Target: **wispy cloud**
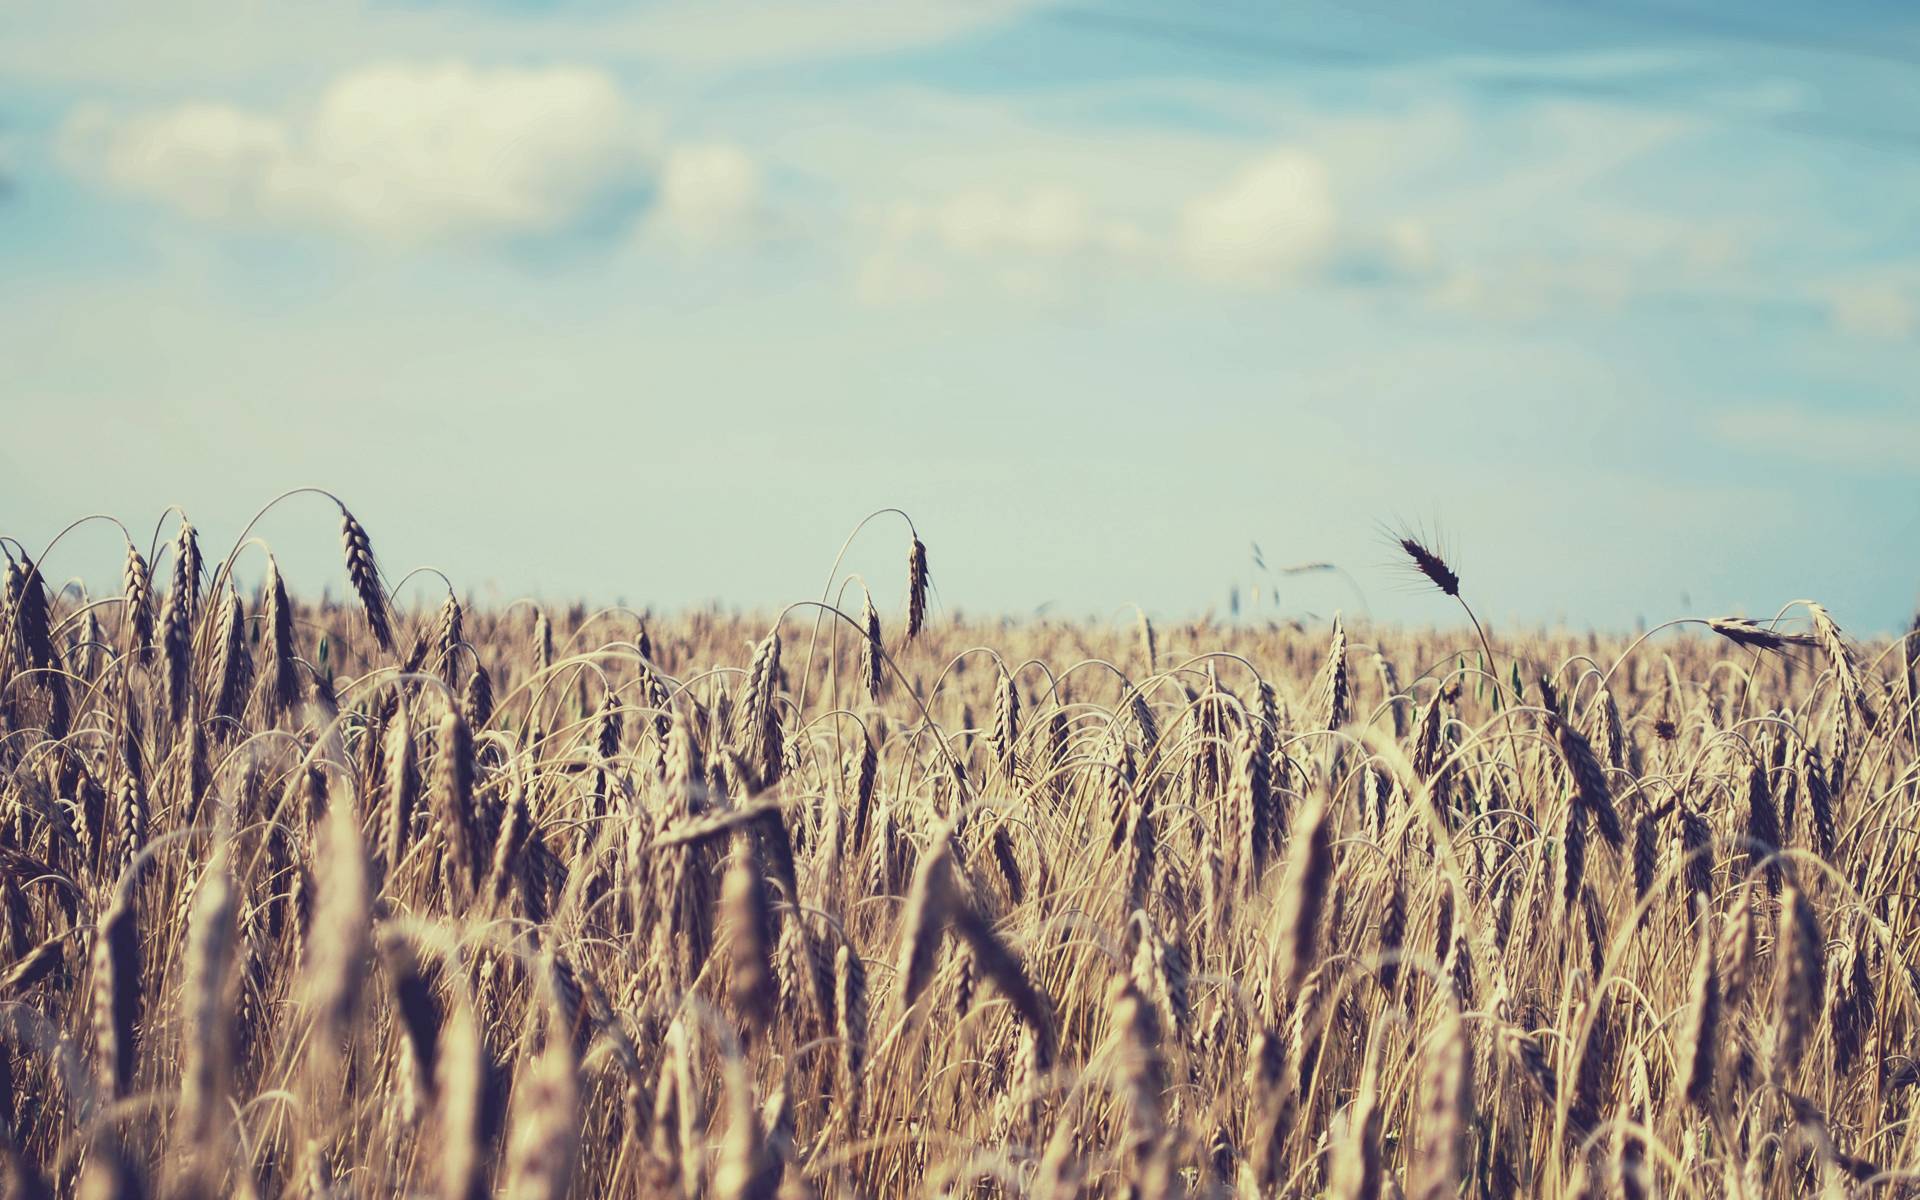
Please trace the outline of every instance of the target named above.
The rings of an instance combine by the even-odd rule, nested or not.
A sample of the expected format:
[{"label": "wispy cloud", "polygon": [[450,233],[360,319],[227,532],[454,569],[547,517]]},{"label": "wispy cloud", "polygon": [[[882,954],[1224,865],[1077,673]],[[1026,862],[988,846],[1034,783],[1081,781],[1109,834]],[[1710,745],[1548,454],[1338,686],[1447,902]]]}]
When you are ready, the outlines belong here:
[{"label": "wispy cloud", "polygon": [[1911,409],[1884,409],[1877,411],[1801,408],[1783,404],[1720,412],[1713,420],[1713,430],[1722,440],[1736,446],[1819,464],[1865,470],[1920,471],[1920,413]]},{"label": "wispy cloud", "polygon": [[1062,300],[1075,279],[1139,263],[1154,249],[1148,234],[1129,218],[1099,208],[1082,190],[1054,182],[1025,188],[979,187],[932,199],[902,201],[861,211],[855,219],[871,242],[858,271],[857,290],[862,301],[883,305],[924,302],[947,294],[963,282],[981,278],[1004,292],[1049,300]]},{"label": "wispy cloud", "polygon": [[1905,341],[1920,333],[1920,278],[1904,279],[1884,275],[1877,277],[1852,279],[1827,285],[1819,289],[1825,299],[1829,319],[1834,329],[1847,335],[1879,340]]},{"label": "wispy cloud", "polygon": [[524,60],[531,58],[641,60],[677,69],[735,69],[790,62],[856,59],[933,45],[1010,21],[1044,5],[1036,0],[668,0],[641,6],[602,4],[515,6],[458,1],[406,3],[353,0],[316,4],[293,0],[159,0],[131,6],[118,0],[20,0],[7,6],[8,36],[0,41],[0,77],[52,84],[170,85],[186,78],[213,84],[348,67],[375,45],[394,56]]}]

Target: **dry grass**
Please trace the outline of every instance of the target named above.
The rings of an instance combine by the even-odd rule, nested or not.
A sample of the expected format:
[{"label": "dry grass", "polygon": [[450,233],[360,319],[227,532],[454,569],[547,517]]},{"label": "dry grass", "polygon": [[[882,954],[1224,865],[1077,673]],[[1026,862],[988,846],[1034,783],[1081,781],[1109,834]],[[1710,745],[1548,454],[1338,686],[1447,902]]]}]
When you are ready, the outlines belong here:
[{"label": "dry grass", "polygon": [[[809,603],[754,620],[716,616],[395,605],[365,529],[341,509],[348,605],[318,606],[256,543],[210,570],[191,525],[162,547],[129,547],[117,593],[58,590],[11,544],[0,656],[0,1191],[20,1196],[898,1196],[1723,1196],[1906,1195],[1920,1139],[1915,861],[1920,789],[1913,646],[1855,644],[1816,603],[1784,625],[1721,618],[1639,640],[1185,623],[959,625],[932,612],[927,547],[906,529],[906,577],[844,613]],[[1413,569],[1461,605],[1472,583],[1411,538]]]}]

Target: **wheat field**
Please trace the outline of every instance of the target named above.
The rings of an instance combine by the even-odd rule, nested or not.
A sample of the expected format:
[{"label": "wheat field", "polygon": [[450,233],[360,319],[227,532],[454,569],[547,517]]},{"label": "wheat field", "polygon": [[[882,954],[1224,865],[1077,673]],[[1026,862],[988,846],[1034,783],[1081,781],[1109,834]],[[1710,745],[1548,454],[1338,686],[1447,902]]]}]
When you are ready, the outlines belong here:
[{"label": "wheat field", "polygon": [[342,574],[285,580],[263,542],[206,548],[183,517],[157,542],[129,535],[124,578],[90,592],[10,539],[0,661],[0,1147],[8,1196],[1015,1197],[1894,1196],[1915,1190],[1920,921],[1913,867],[1920,812],[1919,637],[1856,643],[1812,600],[1770,622],[1682,620],[1635,638],[1482,631],[1470,581],[1415,537],[1395,547],[1449,626],[1430,631],[1248,622],[963,622],[930,611],[929,551],[901,513],[875,514],[856,537],[900,547],[898,580],[835,579],[824,596],[754,617],[510,606],[398,605],[366,531],[341,504]]}]

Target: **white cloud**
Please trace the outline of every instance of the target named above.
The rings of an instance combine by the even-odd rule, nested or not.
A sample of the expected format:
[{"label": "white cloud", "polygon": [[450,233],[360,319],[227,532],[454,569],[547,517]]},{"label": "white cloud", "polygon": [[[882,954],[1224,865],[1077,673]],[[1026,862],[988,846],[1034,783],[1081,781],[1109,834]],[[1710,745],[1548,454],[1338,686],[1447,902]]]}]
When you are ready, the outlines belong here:
[{"label": "white cloud", "polygon": [[1295,150],[1283,150],[1252,164],[1221,190],[1198,196],[1187,204],[1181,220],[1180,245],[1189,264],[1203,278],[1225,282],[1258,284],[1301,272],[1320,264],[1332,250],[1338,226],[1336,207],[1326,168],[1317,157]]},{"label": "white cloud", "polygon": [[[1703,118],[1654,108],[1556,100],[1485,109],[1437,82],[1414,89],[1395,71],[1388,94],[1418,102],[1329,109],[1310,95],[1203,82],[1132,82],[1016,101],[887,90],[856,124],[827,101],[779,114],[775,135],[783,151],[843,186],[844,193],[872,203],[856,233],[891,256],[872,275],[892,278],[908,244],[921,272],[941,275],[954,298],[999,288],[995,258],[1044,271],[1089,300],[1106,284],[1130,279],[1179,287],[1396,289],[1402,297],[1474,319],[1548,320],[1676,299],[1751,314],[1782,290],[1763,259],[1783,230],[1766,206],[1699,202],[1711,187],[1675,186],[1671,196],[1647,184],[1678,146],[1711,133]],[[1171,96],[1237,130],[1270,129],[1264,142],[1240,134],[1087,120],[1107,100]],[[1024,228],[1073,229],[1076,223],[1028,218],[1037,191],[1079,198],[1091,221],[1122,219],[1131,230],[1125,255],[1109,252],[1062,234],[1046,239]]]},{"label": "white cloud", "polygon": [[1910,292],[1891,282],[1865,281],[1834,285],[1825,290],[1830,322],[1837,331],[1857,337],[1888,340],[1907,340],[1920,330],[1920,309]]},{"label": "white cloud", "polygon": [[1411,277],[1431,270],[1435,254],[1428,229],[1411,221],[1342,231],[1326,166],[1318,157],[1298,149],[1280,149],[1255,158],[1218,189],[1165,200],[1139,218],[1095,203],[1087,189],[1054,183],[1030,187],[967,187],[942,198],[903,202],[867,211],[863,222],[878,244],[861,270],[861,296],[881,302],[924,300],[948,293],[950,280],[970,276],[1016,296],[1054,300],[1070,294],[1079,281],[1124,270],[1226,286],[1257,286],[1336,273],[1348,281]]},{"label": "white cloud", "polygon": [[331,227],[401,241],[551,232],[565,227],[594,205],[645,178],[648,126],[605,72],[583,67],[479,68],[460,62],[370,65],[341,76],[304,113],[289,116],[197,102],[125,117],[95,106],[76,111],[63,131],[62,150],[70,165],[117,188],[152,198],[202,219]]},{"label": "white cloud", "polygon": [[694,242],[708,244],[750,231],[760,214],[763,188],[759,166],[743,149],[729,144],[701,144],[676,147],[668,153],[661,171],[657,222]]}]

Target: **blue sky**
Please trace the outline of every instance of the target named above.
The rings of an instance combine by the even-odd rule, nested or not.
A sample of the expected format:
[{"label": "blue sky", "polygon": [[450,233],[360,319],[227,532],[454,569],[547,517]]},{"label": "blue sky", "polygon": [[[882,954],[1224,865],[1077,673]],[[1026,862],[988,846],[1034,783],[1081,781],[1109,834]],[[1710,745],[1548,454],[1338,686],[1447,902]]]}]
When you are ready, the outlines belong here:
[{"label": "blue sky", "polygon": [[[942,603],[965,611],[1194,614],[1253,584],[1252,543],[1270,564],[1332,559],[1351,571],[1373,615],[1414,622],[1453,616],[1393,573],[1378,524],[1401,518],[1444,528],[1469,594],[1494,619],[1616,626],[1822,599],[1853,629],[1904,627],[1920,586],[1920,67],[1920,21],[1901,5],[1396,4],[973,0],[282,4],[265,0],[15,0],[0,26],[0,528],[38,546],[75,516],[106,509],[144,526],[175,501],[223,545],[262,501],[298,483],[338,490],[370,526],[390,574],[432,563],[478,594],[765,606],[815,593],[848,528],[883,505],[910,510],[932,549]],[[337,583],[332,526],[311,502],[282,509],[262,527],[295,584]],[[97,527],[64,546],[48,570],[108,584],[118,570],[115,540]],[[1333,576],[1288,578],[1272,610],[1297,617],[1360,603]],[[897,604],[901,538],[882,530],[850,557]]]}]

